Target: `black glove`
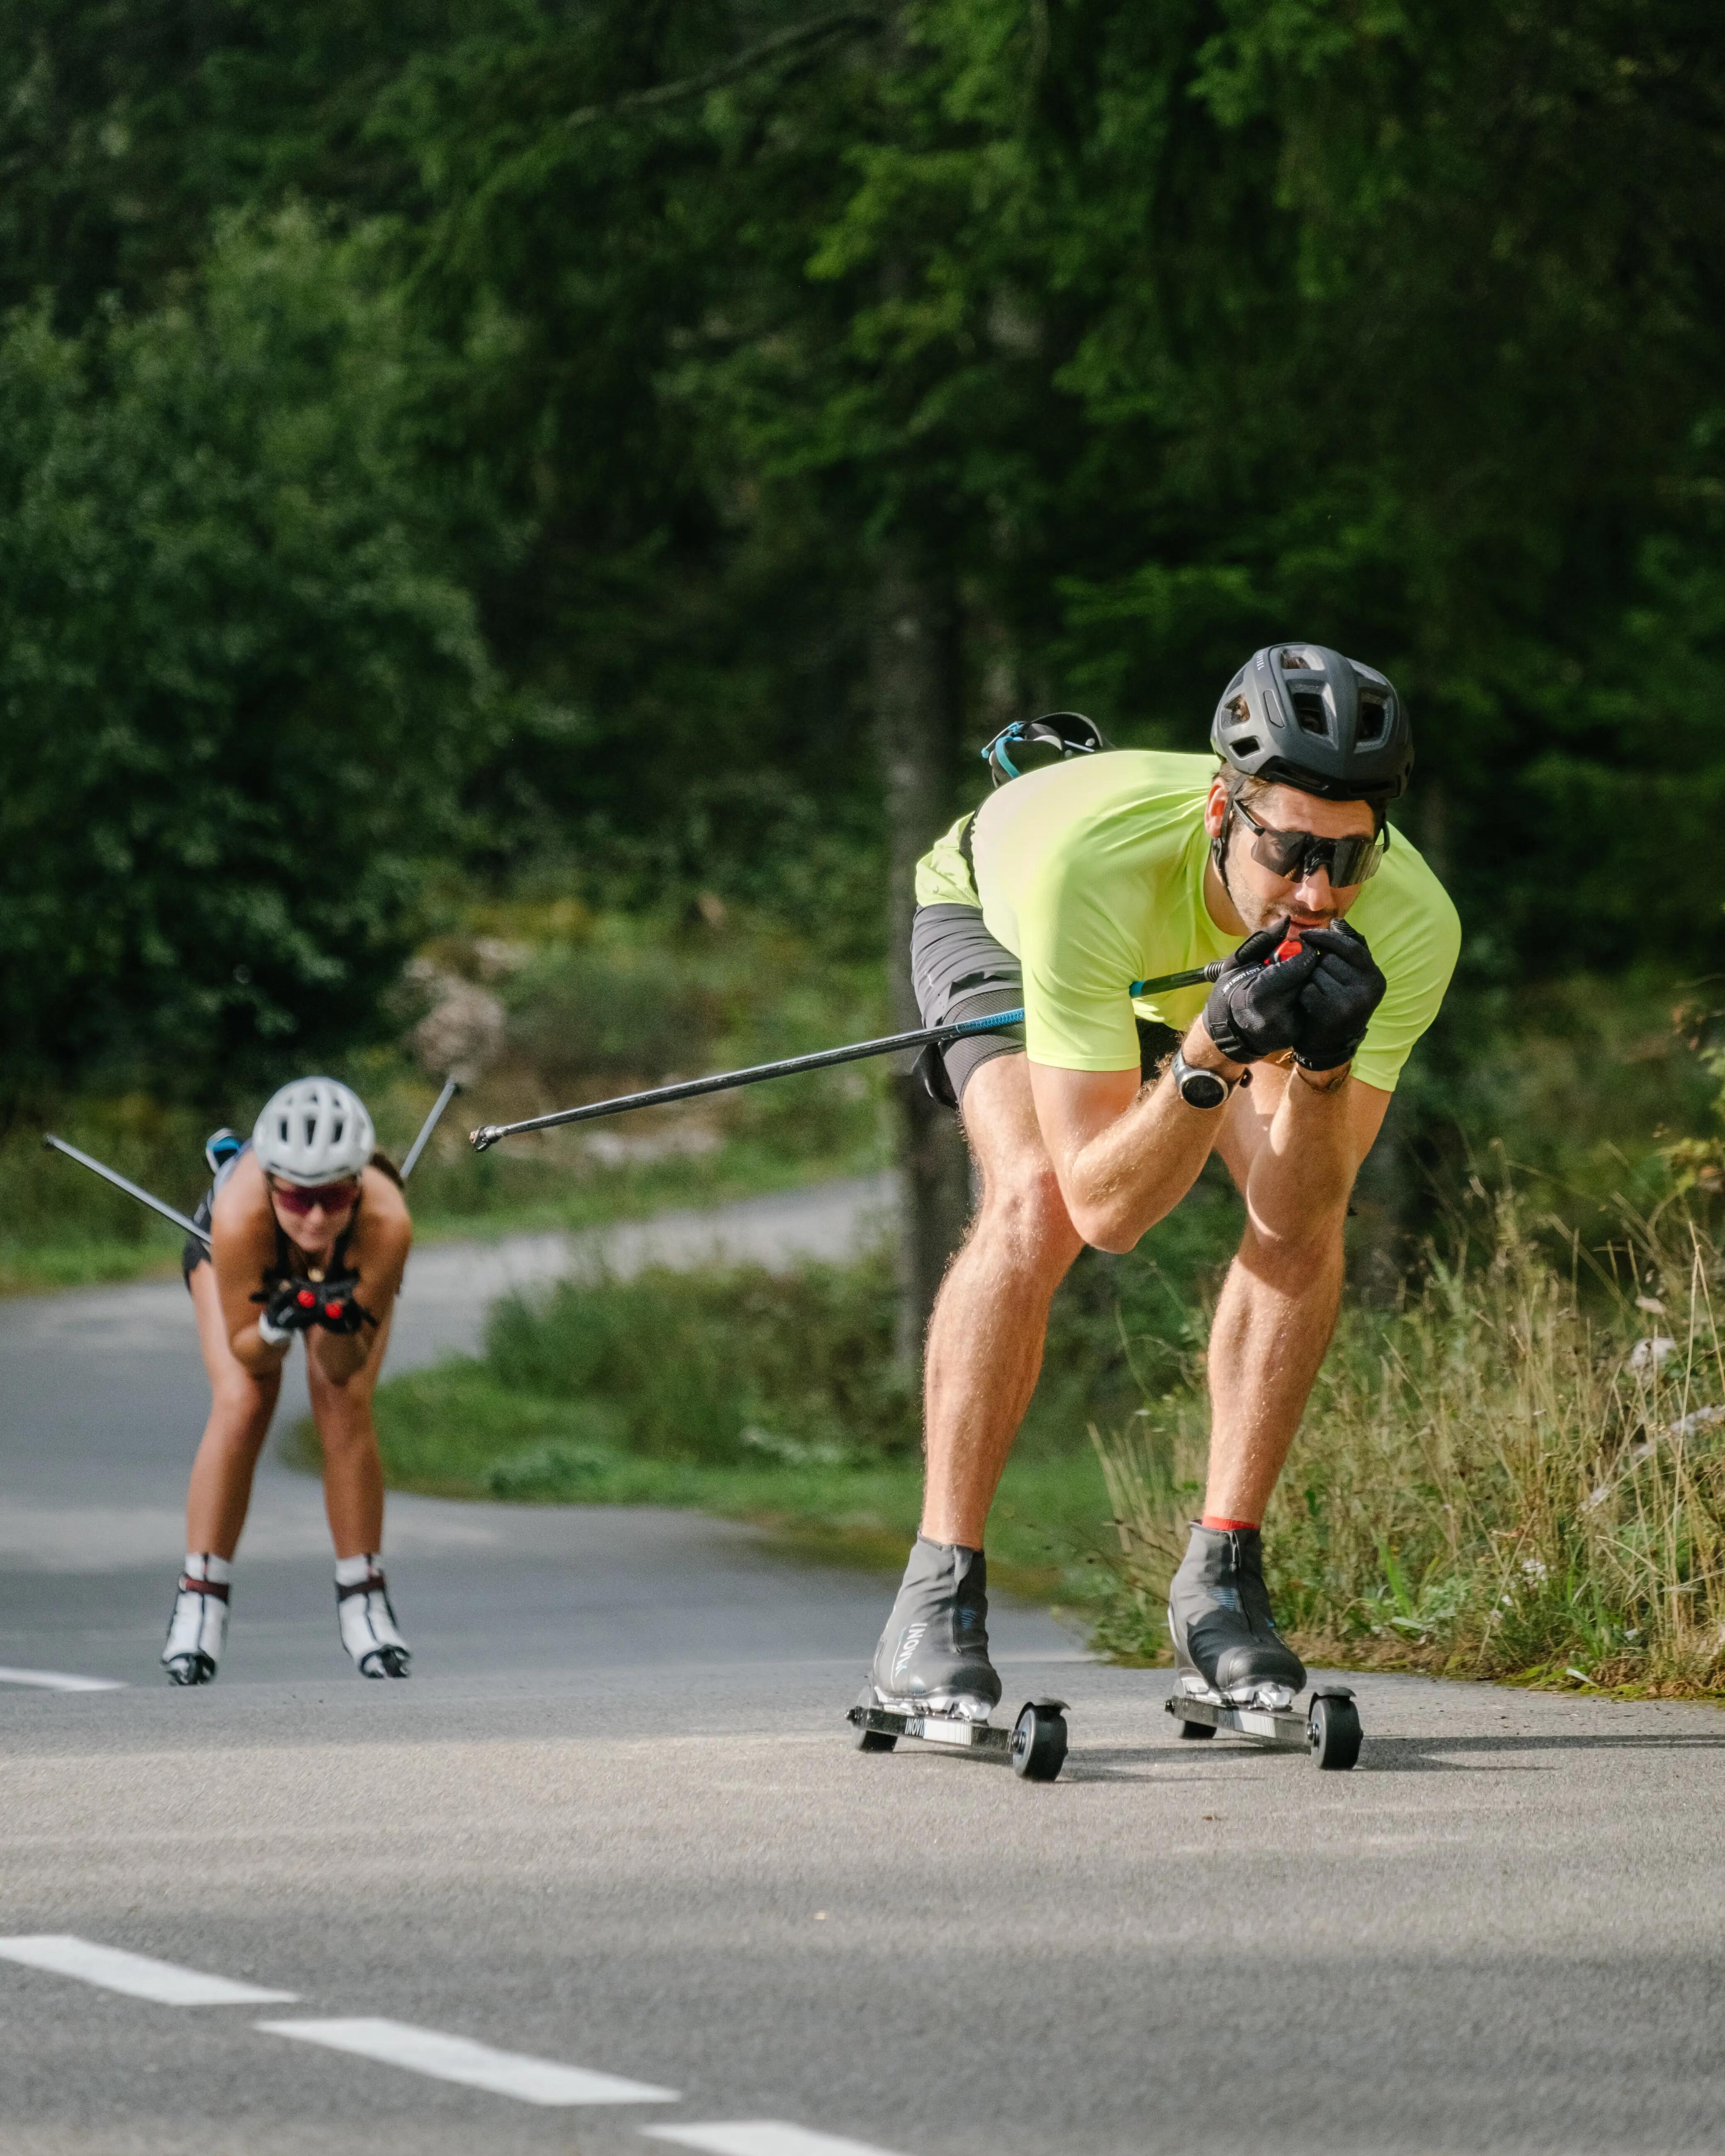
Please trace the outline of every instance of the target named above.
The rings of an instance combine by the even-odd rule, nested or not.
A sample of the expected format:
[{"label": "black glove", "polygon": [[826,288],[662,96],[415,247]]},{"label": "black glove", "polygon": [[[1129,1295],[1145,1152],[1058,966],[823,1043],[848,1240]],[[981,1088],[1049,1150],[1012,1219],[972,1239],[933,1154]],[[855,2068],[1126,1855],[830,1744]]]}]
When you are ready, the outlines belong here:
[{"label": "black glove", "polygon": [[1365,1035],[1370,1019],[1386,992],[1387,983],[1362,935],[1339,919],[1327,927],[1302,932],[1302,942],[1318,953],[1319,963],[1299,996],[1297,1028],[1293,1045],[1296,1061],[1307,1069],[1322,1071],[1335,1069],[1352,1060]]},{"label": "black glove", "polygon": [[1286,920],[1280,926],[1250,935],[1228,960],[1208,999],[1203,1015],[1204,1025],[1218,1050],[1231,1060],[1245,1065],[1292,1048],[1300,1036],[1299,996],[1318,968],[1321,953],[1304,948],[1294,957],[1267,963],[1289,932]]},{"label": "black glove", "polygon": [[254,1293],[249,1300],[264,1306],[259,1322],[265,1340],[277,1345],[286,1335],[307,1331],[317,1322],[317,1292],[312,1284],[304,1280],[290,1278]]},{"label": "black glove", "polygon": [[352,1274],[331,1278],[317,1285],[312,1321],[323,1330],[339,1335],[349,1335],[357,1332],[362,1325],[376,1325],[377,1320],[356,1298],[358,1275]]}]

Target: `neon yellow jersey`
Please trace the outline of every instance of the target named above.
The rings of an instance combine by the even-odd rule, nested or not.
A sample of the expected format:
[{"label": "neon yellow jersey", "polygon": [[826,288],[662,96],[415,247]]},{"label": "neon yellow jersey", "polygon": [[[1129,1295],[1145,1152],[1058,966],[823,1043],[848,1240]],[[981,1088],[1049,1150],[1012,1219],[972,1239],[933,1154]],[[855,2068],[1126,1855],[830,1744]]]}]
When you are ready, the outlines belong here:
[{"label": "neon yellow jersey", "polygon": [[[987,929],[1021,961],[1029,1055],[1052,1067],[1101,1072],[1137,1069],[1140,1055],[1127,984],[1201,965],[1228,954],[1240,940],[1216,927],[1204,902],[1203,880],[1209,845],[1202,811],[1216,764],[1210,756],[1115,750],[1029,773],[992,795],[978,813],[973,834],[973,880],[963,853],[963,818],[938,841],[917,867],[917,903],[980,906]],[[1353,1067],[1363,1081],[1392,1092],[1409,1050],[1435,1017],[1460,952],[1460,924],[1453,903],[1415,848],[1399,832],[1347,917],[1366,939],[1389,984]],[[1202,987],[1137,1003],[1139,1014],[1183,1030],[1201,1011],[1208,992]]]}]

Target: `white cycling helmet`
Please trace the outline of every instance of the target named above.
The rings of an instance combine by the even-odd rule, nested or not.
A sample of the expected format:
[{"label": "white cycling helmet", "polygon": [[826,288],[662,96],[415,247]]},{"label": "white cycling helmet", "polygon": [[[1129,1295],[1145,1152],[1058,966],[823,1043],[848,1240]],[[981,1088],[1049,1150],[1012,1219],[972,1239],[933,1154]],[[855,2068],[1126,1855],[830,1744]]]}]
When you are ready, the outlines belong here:
[{"label": "white cycling helmet", "polygon": [[294,1081],[277,1091],[260,1113],[253,1132],[253,1148],[264,1172],[301,1187],[316,1187],[357,1175],[371,1160],[376,1137],[369,1114],[357,1096],[336,1081],[315,1075]]}]

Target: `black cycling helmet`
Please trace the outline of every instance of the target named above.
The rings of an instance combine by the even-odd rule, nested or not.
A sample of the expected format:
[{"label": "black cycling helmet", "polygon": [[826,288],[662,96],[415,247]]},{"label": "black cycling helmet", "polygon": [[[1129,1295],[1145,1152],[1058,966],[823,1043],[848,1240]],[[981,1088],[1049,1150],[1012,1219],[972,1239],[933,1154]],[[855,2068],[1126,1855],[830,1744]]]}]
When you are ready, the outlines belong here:
[{"label": "black cycling helmet", "polygon": [[1379,811],[1405,790],[1413,760],[1411,732],[1404,707],[1388,677],[1330,649],[1307,644],[1284,644],[1260,649],[1225,688],[1213,719],[1211,744],[1225,762],[1247,775],[1271,783],[1283,783],[1328,799],[1368,801]]}]

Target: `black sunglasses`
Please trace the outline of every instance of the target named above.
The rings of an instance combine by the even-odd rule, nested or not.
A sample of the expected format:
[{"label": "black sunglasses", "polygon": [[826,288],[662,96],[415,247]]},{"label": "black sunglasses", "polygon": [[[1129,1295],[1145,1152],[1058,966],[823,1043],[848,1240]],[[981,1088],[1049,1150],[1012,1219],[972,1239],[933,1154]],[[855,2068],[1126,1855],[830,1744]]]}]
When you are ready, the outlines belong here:
[{"label": "black sunglasses", "polygon": [[1273,829],[1259,824],[1240,801],[1231,803],[1255,834],[1250,850],[1253,860],[1280,877],[1298,880],[1326,870],[1332,889],[1361,884],[1375,874],[1389,844],[1389,826],[1380,834],[1324,839],[1307,831]]}]

